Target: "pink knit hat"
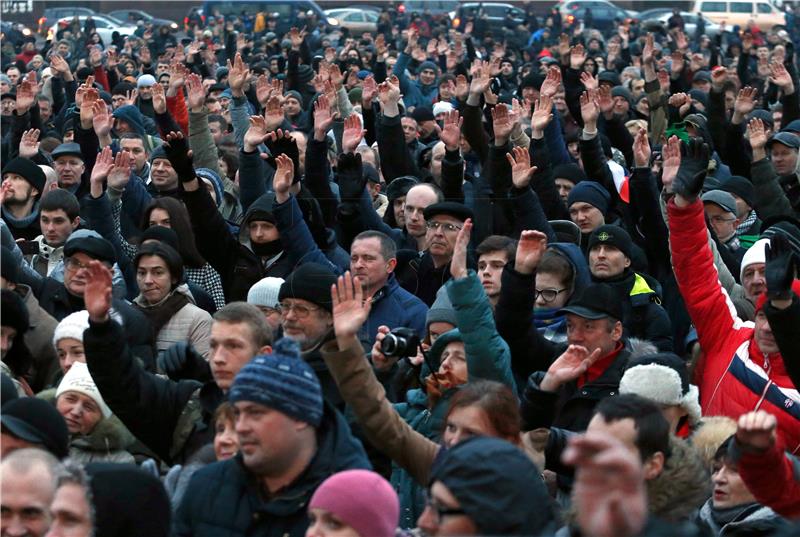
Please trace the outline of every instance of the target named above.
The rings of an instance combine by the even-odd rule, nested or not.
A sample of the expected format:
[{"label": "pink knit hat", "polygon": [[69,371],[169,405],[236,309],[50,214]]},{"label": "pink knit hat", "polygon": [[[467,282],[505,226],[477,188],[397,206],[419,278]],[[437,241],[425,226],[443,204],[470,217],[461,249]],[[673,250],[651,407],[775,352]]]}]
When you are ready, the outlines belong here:
[{"label": "pink knit hat", "polygon": [[328,511],[356,530],[361,537],[393,537],[399,520],[399,500],[392,486],[379,474],[365,470],[348,470],[333,475],[324,481],[315,492],[309,504],[309,509],[318,508]]}]

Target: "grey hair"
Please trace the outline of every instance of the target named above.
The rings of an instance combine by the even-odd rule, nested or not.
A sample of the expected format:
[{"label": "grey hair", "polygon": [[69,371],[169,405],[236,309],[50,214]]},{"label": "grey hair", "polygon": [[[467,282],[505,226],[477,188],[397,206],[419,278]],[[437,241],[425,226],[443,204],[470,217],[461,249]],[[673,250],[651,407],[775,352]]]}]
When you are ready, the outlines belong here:
[{"label": "grey hair", "polygon": [[653,343],[648,340],[633,338],[628,338],[628,346],[630,353],[629,362],[641,357],[656,354],[660,351],[658,349]]}]

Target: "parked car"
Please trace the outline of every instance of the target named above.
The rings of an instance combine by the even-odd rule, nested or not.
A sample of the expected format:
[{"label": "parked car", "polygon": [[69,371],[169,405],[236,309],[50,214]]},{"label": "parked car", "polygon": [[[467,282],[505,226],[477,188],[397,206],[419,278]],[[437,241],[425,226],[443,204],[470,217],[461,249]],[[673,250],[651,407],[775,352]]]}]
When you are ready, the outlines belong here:
[{"label": "parked car", "polygon": [[167,19],[157,18],[142,10],[130,9],[121,9],[112,11],[108,14],[114,18],[132,25],[136,25],[137,21],[142,20],[146,23],[152,24],[157,27],[163,26],[167,26],[172,30],[177,30],[179,25],[175,22]]},{"label": "parked car", "polygon": [[638,14],[638,20],[643,21],[652,20],[656,19],[665,14],[672,14],[675,8],[669,7],[661,7],[659,8],[655,8],[649,9],[642,11]]},{"label": "parked car", "polygon": [[22,23],[18,23],[3,21],[0,24],[0,32],[2,32],[4,39],[14,44],[15,46],[21,44],[26,37],[32,35],[32,31]]},{"label": "parked car", "polygon": [[38,21],[38,33],[44,35],[49,27],[59,20],[67,17],[95,15],[95,12],[91,9],[84,7],[70,7],[63,4],[58,7],[49,7],[45,9],[43,14]]},{"label": "parked car", "polygon": [[590,10],[593,22],[590,28],[605,31],[616,28],[620,23],[629,24],[638,22],[638,12],[623,9],[605,0],[568,0],[559,3],[555,6],[561,14],[564,25],[570,25],[576,21],[585,21],[586,17],[587,9]]},{"label": "parked car", "polygon": [[489,29],[495,32],[502,31],[505,25],[506,17],[509,13],[516,25],[525,24],[527,19],[525,12],[512,4],[493,2],[468,2],[462,4],[450,15],[453,28],[462,32],[468,20],[477,18],[481,12],[485,14],[488,22]]},{"label": "parked car", "polygon": [[377,23],[379,19],[379,12],[371,10],[367,10],[359,8],[339,8],[335,9],[326,10],[325,13],[329,19],[334,19],[339,23],[332,25],[340,27],[347,28],[351,33],[358,34],[365,32],[377,32]]},{"label": "parked car", "polygon": [[332,26],[334,21],[329,20],[321,8],[313,0],[206,0],[197,14],[205,19],[210,16],[237,17],[244,13],[255,15],[260,12],[270,13],[276,16],[279,21],[275,31],[280,35],[286,32],[293,26],[304,26],[306,22],[298,17],[299,12],[308,15],[309,12],[317,17],[320,21],[325,21]]},{"label": "parked car", "polygon": [[399,4],[397,8],[399,13],[418,13],[422,15],[430,16],[434,20],[440,20],[450,16],[448,15],[459,7],[459,2],[455,0],[406,0]]},{"label": "parked car", "polygon": [[[672,12],[653,18],[641,20],[640,25],[648,31],[665,33],[668,29],[668,22],[672,14]],[[696,14],[687,12],[679,12],[684,22],[684,31],[691,39],[695,34],[698,22],[700,17]],[[704,26],[704,34],[712,38],[718,35],[722,32],[722,27],[708,18],[703,16]]]},{"label": "parked car", "polygon": [[786,23],[785,14],[780,11],[773,5],[765,0],[740,1],[696,0],[691,10],[695,13],[700,12],[712,21],[731,27],[737,25],[743,28],[747,26],[752,19],[761,31],[766,31],[777,27],[784,27]]},{"label": "parked car", "polygon": [[[136,28],[107,15],[93,14],[91,16],[95,22],[96,30],[103,42],[106,46],[111,43],[113,32],[118,32],[122,35],[134,35]],[[48,30],[47,39],[54,39],[60,27],[65,27],[71,23],[74,17],[67,17],[59,20]],[[88,16],[83,15],[78,17],[81,27],[83,27]]]}]

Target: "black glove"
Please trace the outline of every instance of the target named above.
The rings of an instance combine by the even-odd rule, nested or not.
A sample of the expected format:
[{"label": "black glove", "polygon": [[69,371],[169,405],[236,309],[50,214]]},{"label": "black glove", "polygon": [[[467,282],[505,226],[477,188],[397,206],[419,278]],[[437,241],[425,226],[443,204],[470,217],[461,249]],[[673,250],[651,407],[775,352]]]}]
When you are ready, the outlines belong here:
[{"label": "black glove", "polygon": [[343,202],[356,202],[360,199],[366,185],[367,180],[363,173],[361,153],[350,153],[348,154],[340,154],[338,158],[336,173],[338,183],[340,190],[340,196]]},{"label": "black glove", "polygon": [[771,299],[784,300],[792,297],[792,284],[795,277],[798,265],[797,258],[787,238],[779,234],[775,234],[770,239],[770,243],[765,246],[766,265],[765,272],[767,291],[767,297]]},{"label": "black glove", "polygon": [[158,356],[157,361],[158,368],[166,374],[171,380],[176,381],[184,379],[188,379],[197,380],[205,383],[212,379],[209,366],[205,359],[189,344],[185,342],[177,342],[168,348]]},{"label": "black glove", "polygon": [[271,156],[267,158],[267,161],[273,168],[278,169],[274,158],[281,154],[285,154],[293,161],[294,169],[294,182],[299,182],[301,175],[299,165],[299,150],[296,141],[291,137],[287,131],[285,136],[279,137],[273,142],[269,136],[264,140]]},{"label": "black glove", "polygon": [[[188,182],[194,180],[196,177],[195,171],[193,167],[192,158],[189,154],[189,147],[187,139],[181,135],[174,137],[170,140],[164,142],[163,146],[167,157],[181,182]],[[172,136],[176,133],[170,133]]]},{"label": "black glove", "polygon": [[701,192],[707,173],[709,158],[709,147],[699,138],[693,138],[687,143],[681,143],[681,149],[682,155],[679,169],[673,183],[673,191],[689,201],[695,200]]}]

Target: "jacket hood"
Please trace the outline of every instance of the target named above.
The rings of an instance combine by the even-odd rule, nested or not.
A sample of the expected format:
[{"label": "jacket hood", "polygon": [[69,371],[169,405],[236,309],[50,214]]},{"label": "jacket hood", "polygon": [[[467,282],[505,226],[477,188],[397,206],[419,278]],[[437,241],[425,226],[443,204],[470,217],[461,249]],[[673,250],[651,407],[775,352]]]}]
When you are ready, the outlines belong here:
[{"label": "jacket hood", "polygon": [[273,207],[275,203],[275,196],[274,192],[267,192],[255,200],[245,212],[239,232],[239,241],[249,247],[250,243],[248,228],[249,222],[257,216],[264,217],[265,213],[273,224],[275,220],[273,213]]},{"label": "jacket hood", "polygon": [[646,482],[649,512],[660,519],[669,522],[679,522],[692,518],[694,514],[703,504],[711,493],[711,483],[702,459],[697,451],[685,441],[673,436],[670,440],[671,455],[666,459],[662,473],[654,479]]},{"label": "jacket hood", "polygon": [[736,422],[732,419],[726,416],[711,416],[707,417],[703,417],[701,422],[690,438],[691,443],[702,458],[707,469],[710,473],[713,466],[714,457],[720,445],[736,432],[737,426]]},{"label": "jacket hood", "polygon": [[113,117],[124,121],[133,129],[135,130],[137,134],[144,135],[146,134],[144,126],[144,119],[139,109],[133,105],[123,105],[113,112]]},{"label": "jacket hood", "polygon": [[785,525],[785,521],[769,507],[755,505],[748,508],[744,506],[743,512],[736,519],[721,527],[717,524],[712,515],[713,506],[712,499],[708,499],[701,509],[698,516],[701,522],[711,530],[713,535],[771,535],[778,529]]},{"label": "jacket hood", "polygon": [[575,277],[573,287],[572,296],[578,296],[587,286],[591,284],[591,276],[586,259],[579,246],[571,243],[563,243],[557,242],[550,245],[559,253],[566,257],[572,266]]},{"label": "jacket hood", "polygon": [[[441,364],[441,356],[446,346],[450,343],[456,341],[463,341],[460,331],[456,328],[439,336],[434,343],[428,353],[429,360],[423,363],[421,370],[421,377],[423,379],[432,373],[437,372]],[[436,371],[430,371],[430,366],[436,367]]]}]

